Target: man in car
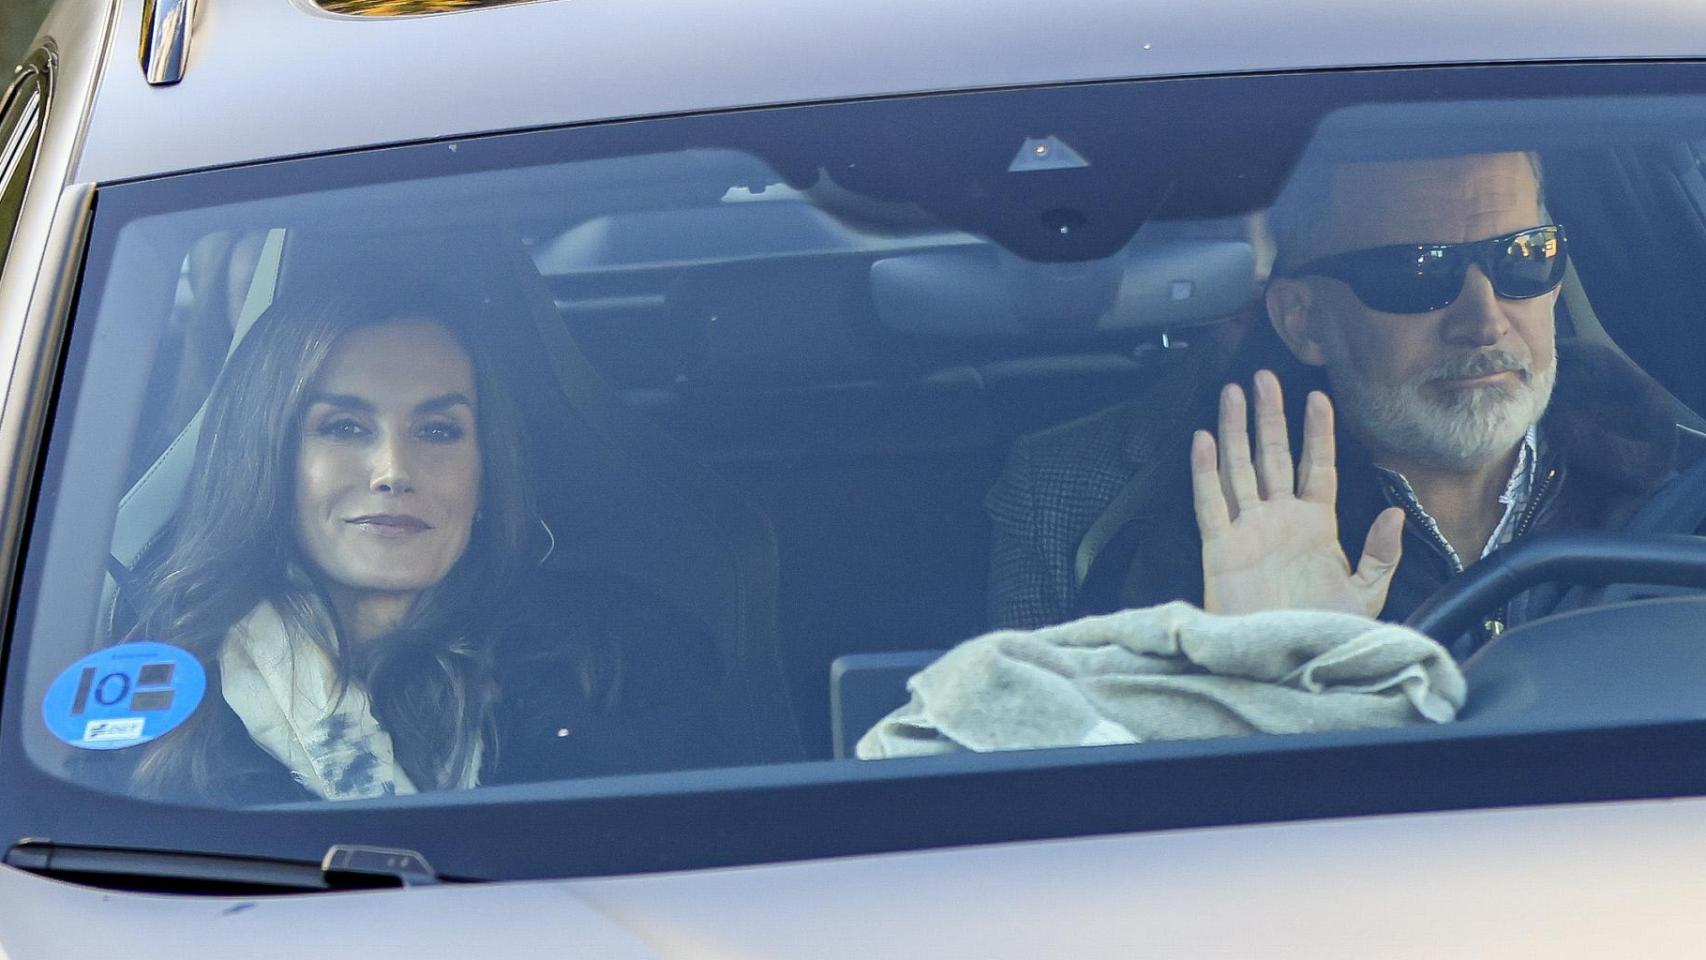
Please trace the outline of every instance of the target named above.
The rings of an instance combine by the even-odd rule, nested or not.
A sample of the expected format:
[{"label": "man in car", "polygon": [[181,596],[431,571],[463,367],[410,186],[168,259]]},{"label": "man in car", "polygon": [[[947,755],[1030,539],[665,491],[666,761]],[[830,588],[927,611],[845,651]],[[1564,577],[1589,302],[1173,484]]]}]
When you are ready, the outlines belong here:
[{"label": "man in car", "polygon": [[[1660,486],[1697,457],[1697,434],[1678,428],[1671,399],[1656,384],[1606,347],[1555,339],[1554,310],[1567,263],[1566,236],[1543,216],[1538,165],[1529,154],[1513,153],[1405,161],[1304,165],[1270,215],[1278,253],[1266,294],[1267,324],[1256,324],[1210,395],[1182,405],[1177,397],[1149,396],[1019,441],[987,503],[995,523],[990,615],[995,626],[1034,627],[1088,613],[1182,598],[1223,613],[1308,606],[1402,619],[1449,578],[1483,556],[1537,529],[1620,529]],[[1548,610],[1559,598],[1555,589],[1522,596],[1455,648],[1463,655],[1505,626]],[[1699,520],[1683,510],[1674,522],[1691,531]],[[1295,467],[1290,436],[1304,440]]]}]

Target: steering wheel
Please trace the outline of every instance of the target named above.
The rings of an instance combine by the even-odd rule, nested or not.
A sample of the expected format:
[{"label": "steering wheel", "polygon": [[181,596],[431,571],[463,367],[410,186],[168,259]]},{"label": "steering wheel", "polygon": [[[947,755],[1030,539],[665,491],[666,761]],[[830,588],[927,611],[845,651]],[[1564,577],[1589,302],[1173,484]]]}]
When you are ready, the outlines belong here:
[{"label": "steering wheel", "polygon": [[1599,533],[1553,533],[1526,538],[1501,549],[1474,564],[1427,599],[1411,615],[1405,623],[1438,641],[1447,644],[1475,625],[1485,611],[1536,585],[1552,582],[1597,586],[1624,583],[1706,588],[1706,537],[1677,534],[1633,536]]}]

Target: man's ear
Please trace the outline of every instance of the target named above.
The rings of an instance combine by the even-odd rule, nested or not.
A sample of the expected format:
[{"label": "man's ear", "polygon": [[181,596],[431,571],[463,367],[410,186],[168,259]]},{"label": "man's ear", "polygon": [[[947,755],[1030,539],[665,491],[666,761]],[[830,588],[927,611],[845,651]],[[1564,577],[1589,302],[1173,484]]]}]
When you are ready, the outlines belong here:
[{"label": "man's ear", "polygon": [[1300,362],[1312,366],[1322,366],[1325,362],[1317,324],[1321,322],[1315,310],[1315,290],[1303,279],[1281,278],[1271,281],[1266,292],[1266,306],[1269,319],[1277,334]]}]

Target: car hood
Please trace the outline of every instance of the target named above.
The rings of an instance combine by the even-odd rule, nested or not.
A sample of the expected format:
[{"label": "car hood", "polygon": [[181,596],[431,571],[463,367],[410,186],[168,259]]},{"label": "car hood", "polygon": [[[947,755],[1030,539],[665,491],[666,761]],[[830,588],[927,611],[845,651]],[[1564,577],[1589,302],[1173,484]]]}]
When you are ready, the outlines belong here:
[{"label": "car hood", "polygon": [[133,958],[241,957],[256,960],[314,957],[358,957],[368,960],[395,957],[585,957],[612,960],[647,960],[659,956],[636,937],[576,896],[568,884],[555,882],[433,886],[394,890],[247,898],[170,896],[112,892],[46,879],[11,868],[0,868],[0,956],[9,959],[122,956]]},{"label": "car hood", "polygon": [[104,892],[0,868],[0,955],[15,958],[124,955],[129,960],[197,956],[507,957],[676,958],[1011,957],[1114,955],[1433,958],[1441,956],[1696,957],[1706,924],[1698,906],[1706,894],[1706,799],[1370,818],[1025,843],[623,878],[524,882],[250,899],[171,897]]}]

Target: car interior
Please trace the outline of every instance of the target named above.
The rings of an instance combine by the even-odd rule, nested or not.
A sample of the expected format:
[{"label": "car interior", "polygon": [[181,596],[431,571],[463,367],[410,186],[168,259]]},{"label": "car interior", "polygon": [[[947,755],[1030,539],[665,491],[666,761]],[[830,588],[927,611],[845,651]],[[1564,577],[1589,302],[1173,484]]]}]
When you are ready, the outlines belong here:
[{"label": "car interior", "polygon": [[[122,618],[123,579],[168,527],[198,426],[196,413],[229,350],[277,291],[338,276],[354,283],[376,250],[477,283],[513,348],[514,374],[533,417],[535,465],[561,568],[620,572],[698,619],[746,690],[758,760],[848,756],[852,739],[905,698],[904,679],[946,647],[984,631],[990,526],[982,503],[1015,439],[1138,398],[1163,411],[1181,404],[1181,385],[1211,378],[1253,321],[1271,253],[1259,214],[1151,220],[1108,256],[1055,262],[1025,258],[975,233],[941,226],[873,229],[834,212],[833,181],[799,190],[750,157],[713,156],[719,195],[674,205],[446,226],[442,209],[419,224],[364,230],[359,216],[270,227],[252,223],[189,236],[175,280],[151,294],[170,315],[154,355],[113,542],[105,615]],[[1575,264],[1558,307],[1559,333],[1616,345],[1674,394],[1678,422],[1705,431],[1706,379],[1698,377],[1700,340],[1683,333],[1706,312],[1706,275],[1683,266],[1706,255],[1706,156],[1692,143],[1543,150],[1551,215],[1569,225]],[[1497,718],[1568,697],[1562,686],[1534,693],[1532,648],[1508,640],[1484,672],[1489,688],[1517,691],[1480,709]],[[1666,601],[1664,617],[1696,616],[1693,601]]]},{"label": "car interior", "polygon": [[[1141,236],[1107,264],[1033,264],[965,235],[926,236],[876,250],[802,201],[751,204],[752,216],[684,233],[692,246],[634,264],[620,259],[628,231],[658,236],[658,227],[610,216],[579,225],[546,243],[515,235],[475,244],[458,231],[410,238],[407,259],[508,283],[486,283],[506,323],[526,410],[556,412],[531,418],[536,475],[556,541],[553,565],[629,575],[703,622],[752,692],[753,728],[790,733],[762,751],[767,758],[829,755],[831,661],[847,653],[929,648],[982,632],[988,537],[982,502],[1014,438],[1125,400],[1224,340],[1210,330],[1242,312],[1252,296],[1255,256],[1248,220],[1233,220]],[[199,428],[197,413],[225,356],[278,290],[352,275],[348,264],[391,237],[310,228],[213,233],[195,240],[180,270],[168,331],[150,374],[148,409],[162,411],[132,449],[132,483],[116,515],[113,554],[122,570],[137,568],[168,527]],[[787,256],[726,256],[733,238],[787,237]],[[1032,295],[1042,282],[1064,296],[1010,307],[1002,283]],[[123,622],[120,583],[107,587],[106,617]],[[821,252],[800,252],[801,219],[819,232]],[[987,335],[987,317],[1007,308],[1002,338]]]}]

